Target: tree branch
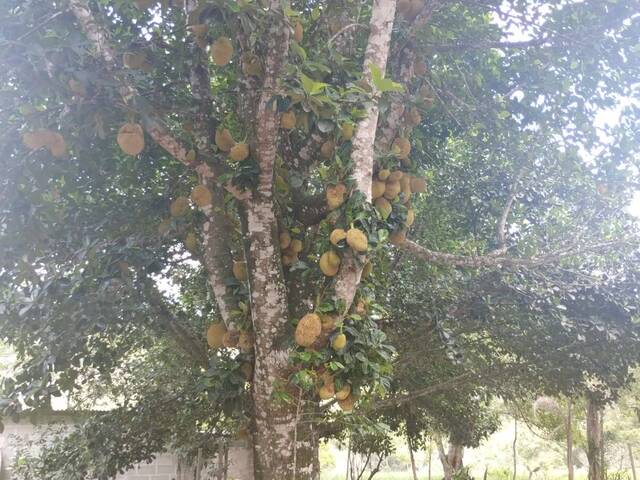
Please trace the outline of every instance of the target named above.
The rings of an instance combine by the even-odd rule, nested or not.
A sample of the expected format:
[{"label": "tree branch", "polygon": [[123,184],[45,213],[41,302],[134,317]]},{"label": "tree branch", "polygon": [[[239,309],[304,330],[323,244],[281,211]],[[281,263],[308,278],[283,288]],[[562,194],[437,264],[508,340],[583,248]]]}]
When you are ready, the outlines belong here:
[{"label": "tree branch", "polygon": [[518,184],[522,179],[526,170],[522,168],[517,175],[510,189],[510,192],[497,224],[496,233],[498,249],[502,251],[506,251],[506,223],[513,204],[518,192]]},{"label": "tree branch", "polygon": [[580,247],[575,245],[546,254],[528,258],[508,257],[500,254],[501,250],[494,251],[486,255],[476,256],[466,256],[430,250],[407,239],[400,247],[415,256],[427,262],[443,266],[476,268],[495,267],[534,267],[556,263],[565,258],[578,256],[582,254],[601,251],[627,244],[626,240],[606,241]]}]

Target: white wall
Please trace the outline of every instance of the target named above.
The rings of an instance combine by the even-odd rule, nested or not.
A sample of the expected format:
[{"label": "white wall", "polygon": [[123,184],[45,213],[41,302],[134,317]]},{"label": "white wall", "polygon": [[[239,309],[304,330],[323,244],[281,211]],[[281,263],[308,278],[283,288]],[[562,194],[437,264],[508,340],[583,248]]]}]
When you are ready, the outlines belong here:
[{"label": "white wall", "polygon": [[[28,440],[38,438],[47,432],[48,424],[33,425],[30,421],[24,419],[17,423],[7,422],[4,431],[0,436],[0,480],[11,480],[10,470],[16,451],[17,439]],[[174,454],[159,454],[153,462],[140,464],[122,475],[116,476],[117,480],[187,480],[178,476],[178,459]],[[228,457],[229,463],[228,480],[252,480],[252,473],[253,467],[251,451],[246,445],[238,443],[230,448]],[[56,414],[55,425],[63,426],[71,423],[69,418]],[[202,480],[207,480],[207,475],[203,473]]]}]

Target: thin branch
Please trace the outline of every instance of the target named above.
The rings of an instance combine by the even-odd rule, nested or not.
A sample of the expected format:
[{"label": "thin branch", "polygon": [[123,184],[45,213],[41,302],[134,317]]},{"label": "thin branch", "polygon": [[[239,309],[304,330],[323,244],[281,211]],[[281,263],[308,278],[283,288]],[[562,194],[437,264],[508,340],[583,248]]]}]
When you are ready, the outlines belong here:
[{"label": "thin branch", "polygon": [[366,25],[361,24],[357,23],[352,23],[347,25],[341,29],[335,34],[331,37],[327,43],[327,47],[331,45],[335,39],[347,31],[353,28],[366,28]]},{"label": "thin branch", "polygon": [[407,239],[400,247],[426,262],[444,266],[477,268],[502,266],[507,267],[534,267],[556,263],[565,258],[578,256],[587,253],[591,253],[606,250],[628,244],[625,240],[606,241],[580,247],[573,245],[547,254],[526,258],[504,256],[493,252],[486,255],[476,256],[466,256],[430,250]]}]

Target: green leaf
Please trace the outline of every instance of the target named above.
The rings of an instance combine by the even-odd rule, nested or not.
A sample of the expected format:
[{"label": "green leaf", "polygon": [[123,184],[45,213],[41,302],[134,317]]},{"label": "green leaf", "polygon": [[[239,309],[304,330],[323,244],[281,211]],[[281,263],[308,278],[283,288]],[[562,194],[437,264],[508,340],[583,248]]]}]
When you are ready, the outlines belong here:
[{"label": "green leaf", "polygon": [[369,66],[371,73],[373,83],[377,90],[381,92],[393,91],[400,92],[404,91],[404,87],[400,84],[390,79],[385,79],[383,73],[379,67],[374,64],[370,64]]},{"label": "green leaf", "polygon": [[309,95],[314,95],[321,92],[325,88],[329,85],[322,82],[317,82],[304,74],[300,72],[300,78],[304,91]]}]

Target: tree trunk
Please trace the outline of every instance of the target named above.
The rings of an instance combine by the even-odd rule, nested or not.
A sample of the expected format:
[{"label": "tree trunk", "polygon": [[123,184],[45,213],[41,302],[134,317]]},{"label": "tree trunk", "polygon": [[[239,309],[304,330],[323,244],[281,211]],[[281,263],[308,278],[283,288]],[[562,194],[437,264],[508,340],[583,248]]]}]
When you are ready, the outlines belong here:
[{"label": "tree trunk", "polygon": [[438,440],[437,444],[440,458],[443,466],[444,474],[444,480],[451,480],[455,474],[461,470],[463,466],[463,462],[464,446],[451,441],[450,442],[448,452],[445,453],[441,440]]},{"label": "tree trunk", "polygon": [[428,480],[431,480],[432,476],[431,474],[432,472],[432,446],[431,439],[429,440],[428,459]]},{"label": "tree trunk", "polygon": [[632,472],[632,476],[633,480],[637,480],[636,474],[635,465],[632,447],[630,443],[627,444],[630,464]]},{"label": "tree trunk", "polygon": [[566,426],[567,430],[566,456],[568,473],[568,480],[574,480],[573,448],[573,435],[572,424],[573,420],[572,409],[572,402],[573,401],[569,400],[567,410],[567,422]]},{"label": "tree trunk", "polygon": [[411,438],[407,433],[407,442],[411,464],[413,477],[414,480],[418,480],[417,470],[414,456],[413,447],[411,439]]},{"label": "tree trunk", "polygon": [[592,400],[588,398],[587,413],[587,455],[589,466],[589,471],[588,480],[604,480],[603,447],[603,437],[601,417],[602,417],[602,409]]}]

